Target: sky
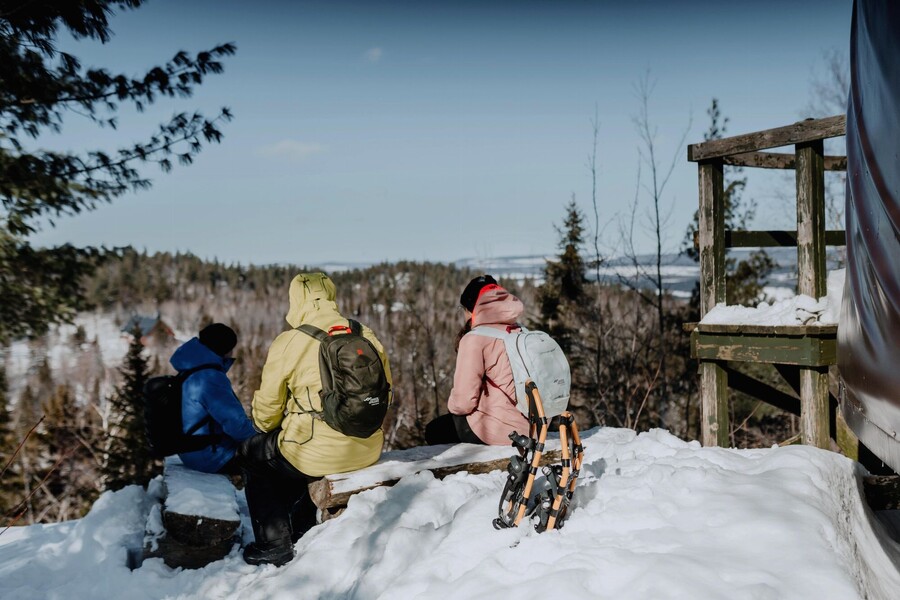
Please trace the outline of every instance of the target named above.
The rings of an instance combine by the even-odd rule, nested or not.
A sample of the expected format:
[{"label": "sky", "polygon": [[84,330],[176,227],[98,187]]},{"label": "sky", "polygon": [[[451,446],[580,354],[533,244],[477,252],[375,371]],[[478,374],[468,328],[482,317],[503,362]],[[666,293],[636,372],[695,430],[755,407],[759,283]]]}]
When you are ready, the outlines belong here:
[{"label": "sky", "polygon": [[[89,64],[136,75],[183,50],[196,52],[227,41],[237,44],[237,55],[224,59],[225,73],[208,78],[191,99],[161,100],[142,114],[124,110],[117,131],[102,130],[73,114],[60,134],[39,139],[44,147],[72,150],[111,149],[144,139],[173,113],[201,109],[210,116],[226,105],[236,117],[224,126],[223,144],[206,147],[191,167],[176,167],[168,175],[147,167],[154,188],[122,196],[92,212],[59,219],[31,238],[35,244],[129,245],[150,251],[188,251],[205,258],[248,264],[368,263],[403,259],[441,261],[555,253],[566,203],[574,196],[585,216],[589,239],[597,229],[605,253],[622,252],[622,228],[637,200],[634,246],[642,253],[656,246],[648,222],[648,166],[641,164],[635,118],[641,108],[636,88],[645,77],[653,86],[648,106],[660,172],[675,164],[663,197],[664,251],[678,251],[697,204],[697,166],[686,161],[686,144],[702,141],[710,99],[718,98],[731,135],[784,125],[805,117],[813,79],[828,51],[849,46],[850,0],[724,1],[394,2],[154,1],[111,18],[112,42],[61,40],[61,47]],[[758,228],[791,227],[791,206],[782,201],[794,184],[786,175],[753,175],[747,192],[760,203]],[[597,218],[593,208],[590,169],[594,114],[599,122],[597,154]]]}]

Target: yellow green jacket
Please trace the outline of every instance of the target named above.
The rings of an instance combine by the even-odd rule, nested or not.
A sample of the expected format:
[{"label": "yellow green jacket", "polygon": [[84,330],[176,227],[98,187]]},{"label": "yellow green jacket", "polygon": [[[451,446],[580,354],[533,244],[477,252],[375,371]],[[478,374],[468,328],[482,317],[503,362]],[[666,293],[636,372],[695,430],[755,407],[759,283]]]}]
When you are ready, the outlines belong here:
[{"label": "yellow green jacket", "polygon": [[[380,429],[367,439],[346,436],[328,426],[323,420],[314,417],[306,411],[321,412],[322,407],[319,395],[321,384],[319,369],[319,342],[305,333],[292,329],[277,336],[270,347],[262,373],[260,389],[255,392],[252,403],[252,418],[256,428],[266,433],[280,427],[279,448],[283,456],[303,474],[318,476],[355,470],[371,465],[378,460],[383,444],[383,433]],[[326,331],[335,325],[348,326],[348,321],[336,309],[334,283],[323,272],[297,275],[290,284],[290,307],[285,319],[294,328],[305,322]],[[363,336],[372,342],[381,357],[389,385],[392,381],[388,359],[380,342],[368,327],[363,326]]]}]

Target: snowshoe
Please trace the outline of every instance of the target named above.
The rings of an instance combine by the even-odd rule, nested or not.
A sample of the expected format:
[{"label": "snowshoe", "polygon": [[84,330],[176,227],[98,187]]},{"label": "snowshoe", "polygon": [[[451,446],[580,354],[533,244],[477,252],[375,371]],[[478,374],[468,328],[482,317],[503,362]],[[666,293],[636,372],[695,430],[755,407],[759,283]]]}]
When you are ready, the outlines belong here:
[{"label": "snowshoe", "polygon": [[[513,445],[520,453],[511,457],[507,470],[508,474],[499,505],[499,516],[492,522],[496,529],[518,526],[523,518],[528,517],[535,520],[535,530],[539,532],[562,527],[573,496],[583,457],[583,450],[573,416],[567,410],[554,417],[547,417],[536,385],[529,380],[525,387],[529,405],[529,436],[513,432],[509,436]],[[561,464],[544,466],[542,472],[546,480],[545,489],[535,492],[535,480],[544,450],[547,435],[551,426],[559,431],[561,447]]]}]

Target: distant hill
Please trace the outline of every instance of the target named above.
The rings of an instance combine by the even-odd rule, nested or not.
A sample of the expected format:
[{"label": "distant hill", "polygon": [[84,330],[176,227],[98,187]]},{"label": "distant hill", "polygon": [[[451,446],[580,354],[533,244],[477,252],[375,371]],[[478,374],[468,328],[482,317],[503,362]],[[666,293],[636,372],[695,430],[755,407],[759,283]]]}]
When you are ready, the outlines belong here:
[{"label": "distant hill", "polygon": [[[456,266],[519,280],[530,278],[539,283],[542,279],[545,262],[553,256],[513,256],[489,258],[467,258],[453,262]],[[699,264],[683,254],[672,253],[663,255],[661,269],[664,287],[676,297],[689,298],[694,287],[699,278]],[[766,251],[779,264],[770,277],[766,289],[768,295],[778,297],[794,295],[797,277],[796,272],[797,256],[795,248],[774,248]],[[631,278],[638,272],[650,275],[655,273],[655,255],[645,254],[632,259],[623,257],[609,259],[601,269],[600,279],[609,283],[617,283],[622,278]],[[837,249],[829,249],[828,270],[839,268],[842,256]],[[755,249],[733,249],[729,255],[739,258],[747,255]],[[645,287],[652,287],[652,281],[645,277],[639,283]],[[595,270],[589,269],[587,275],[592,281],[595,277]]]},{"label": "distant hill", "polygon": [[[536,283],[541,283],[543,279],[543,270],[547,260],[553,259],[554,255],[521,255],[517,256],[481,257],[462,258],[448,263],[461,268],[519,281],[529,279]],[[669,253],[662,256],[662,272],[664,288],[678,298],[689,298],[694,287],[699,278],[699,264],[683,253]],[[796,271],[797,255],[795,248],[771,248],[766,251],[779,265],[772,273],[766,286],[767,294],[777,299],[792,296],[795,292],[797,277]],[[624,278],[631,282],[637,270],[650,276],[655,273],[655,255],[645,254],[636,257],[636,261],[625,257],[609,258],[601,269],[600,280],[613,284]],[[330,273],[338,273],[371,267],[373,262],[332,262],[319,264],[314,267]],[[843,259],[842,249],[828,248],[828,270],[841,268]],[[751,248],[732,249],[728,255],[739,259],[757,249]],[[640,286],[648,288],[653,287],[652,281],[646,277],[640,281]],[[588,269],[587,276],[589,280],[595,279],[595,269]]]}]

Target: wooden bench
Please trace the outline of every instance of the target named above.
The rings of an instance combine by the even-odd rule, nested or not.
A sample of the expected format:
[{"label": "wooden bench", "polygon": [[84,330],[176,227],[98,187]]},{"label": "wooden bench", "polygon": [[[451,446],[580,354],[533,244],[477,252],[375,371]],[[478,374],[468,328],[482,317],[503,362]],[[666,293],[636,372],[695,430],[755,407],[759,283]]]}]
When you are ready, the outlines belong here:
[{"label": "wooden bench", "polygon": [[[310,495],[316,506],[322,510],[326,519],[342,511],[349,499],[355,494],[381,486],[393,486],[403,477],[429,470],[438,480],[458,472],[478,474],[507,469],[510,457],[517,452],[512,446],[488,446],[469,444],[455,444],[419,447],[383,453],[377,464],[357,471],[326,476],[309,484]],[[560,444],[558,438],[548,438],[541,465],[560,461]]]},{"label": "wooden bench", "polygon": [[241,520],[234,486],[228,476],[204,473],[187,469],[176,455],[165,460],[163,480],[165,498],[162,504],[154,506],[149,514],[145,531],[143,558],[161,557],[167,565],[173,568],[180,567],[189,569],[198,568],[225,557],[240,540]]},{"label": "wooden bench", "polygon": [[[726,394],[728,387],[741,391],[800,417],[804,444],[826,447],[829,437],[837,438],[836,408],[838,403],[828,390],[828,367],[836,363],[837,324],[789,325],[718,324],[688,323],[683,328],[691,333],[691,355],[699,361],[701,374],[701,399],[702,421],[709,432],[704,442],[727,446],[728,407]],[[740,363],[764,363],[773,365],[794,391],[794,397],[753,378],[730,366],[729,362]],[[712,375],[703,369],[712,368]]]}]

